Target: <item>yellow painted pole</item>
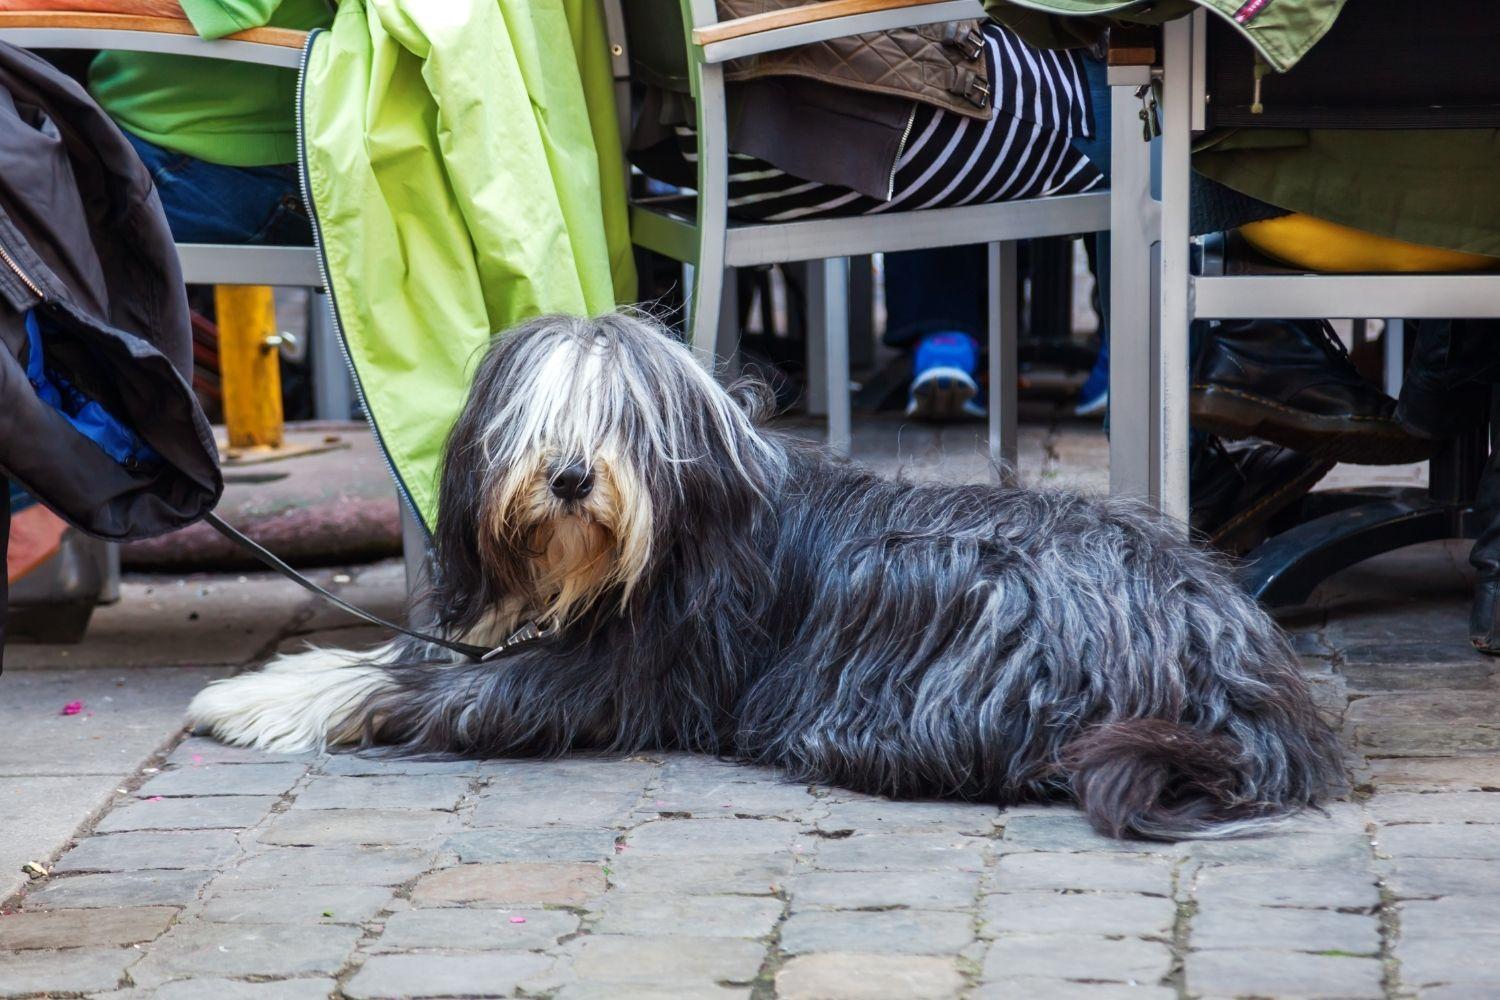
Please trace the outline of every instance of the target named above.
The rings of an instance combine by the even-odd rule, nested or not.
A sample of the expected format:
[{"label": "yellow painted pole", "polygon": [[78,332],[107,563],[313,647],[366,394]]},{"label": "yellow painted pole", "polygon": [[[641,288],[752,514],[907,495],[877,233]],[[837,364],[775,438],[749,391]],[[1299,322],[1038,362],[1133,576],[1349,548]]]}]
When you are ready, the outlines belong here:
[{"label": "yellow painted pole", "polygon": [[273,289],[265,286],[216,285],[215,290],[222,394],[229,448],[280,447],[283,442],[283,413]]}]

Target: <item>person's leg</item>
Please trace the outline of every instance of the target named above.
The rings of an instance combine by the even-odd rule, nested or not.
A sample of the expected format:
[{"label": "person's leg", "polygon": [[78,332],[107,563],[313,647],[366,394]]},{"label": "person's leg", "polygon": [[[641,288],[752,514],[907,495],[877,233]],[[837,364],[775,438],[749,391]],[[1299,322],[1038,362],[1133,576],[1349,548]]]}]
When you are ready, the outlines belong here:
[{"label": "person's leg", "polygon": [[1500,379],[1500,322],[1488,319],[1470,320],[1425,319],[1415,322],[1415,337],[1394,417],[1409,433],[1431,440],[1442,440],[1480,419],[1487,410],[1491,385]]},{"label": "person's leg", "polygon": [[[1108,324],[1110,235],[1106,232],[1085,236],[1090,266],[1096,282],[1095,307],[1100,320],[1098,333],[1099,351],[1089,375],[1079,392],[1075,413],[1080,416],[1101,414],[1107,409],[1109,377],[1109,328]],[[1110,154],[1112,138],[1111,102],[1105,63],[1089,55],[1082,60],[1089,89],[1094,128],[1091,137],[1074,136],[1071,141],[1074,148],[1085,155],[1104,176],[1107,184],[1110,176]]]},{"label": "person's leg", "polygon": [[907,409],[908,414],[928,420],[984,415],[977,398],[979,358],[987,320],[987,248],[981,245],[887,254],[884,259],[887,317],[885,344],[913,351],[913,376]]},{"label": "person's leg", "polygon": [[1188,401],[1194,426],[1230,439],[1257,437],[1325,458],[1358,464],[1402,464],[1428,457],[1434,449],[1433,443],[1408,432],[1394,417],[1395,402],[1354,368],[1344,347],[1326,322],[1306,320],[1238,320],[1219,322],[1195,353]]},{"label": "person's leg", "polygon": [[126,132],[127,137],[148,169],[159,194],[175,241],[182,243],[206,243],[308,245],[312,242],[311,226],[301,201],[296,169],[293,165],[247,168],[223,166],[166,150]]}]

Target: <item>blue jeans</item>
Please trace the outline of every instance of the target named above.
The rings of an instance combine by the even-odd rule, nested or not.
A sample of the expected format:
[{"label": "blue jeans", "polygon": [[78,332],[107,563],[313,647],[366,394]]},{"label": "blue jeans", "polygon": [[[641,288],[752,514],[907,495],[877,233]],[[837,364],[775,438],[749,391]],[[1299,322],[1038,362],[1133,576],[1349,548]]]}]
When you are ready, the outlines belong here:
[{"label": "blue jeans", "polygon": [[248,168],[219,165],[163,149],[126,131],[125,133],[148,170],[159,193],[174,240],[181,243],[222,243],[256,245],[312,245],[312,228],[301,199],[296,167],[290,164]]},{"label": "blue jeans", "polygon": [[[952,247],[887,254],[885,258],[887,321],[886,343],[893,347],[908,347],[929,333],[952,331],[964,332],[985,344],[987,324],[987,254],[984,245]],[[1104,63],[1088,56],[1083,61],[1093,107],[1094,136],[1072,138],[1072,145],[1095,164],[1108,182],[1111,135],[1110,96]],[[1108,307],[1109,240],[1106,233],[1089,237],[1095,244],[1092,256],[1103,309]],[[1100,337],[1108,337],[1102,325]]]}]

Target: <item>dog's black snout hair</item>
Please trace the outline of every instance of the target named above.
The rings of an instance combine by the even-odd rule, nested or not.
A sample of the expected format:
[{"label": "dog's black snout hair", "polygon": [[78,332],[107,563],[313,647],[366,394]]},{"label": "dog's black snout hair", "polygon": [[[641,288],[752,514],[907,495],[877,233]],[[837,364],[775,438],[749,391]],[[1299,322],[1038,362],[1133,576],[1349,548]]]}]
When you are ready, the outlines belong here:
[{"label": "dog's black snout hair", "polygon": [[593,472],[581,462],[572,462],[555,467],[550,482],[550,488],[555,496],[566,501],[577,501],[586,498],[592,491],[594,484]]}]

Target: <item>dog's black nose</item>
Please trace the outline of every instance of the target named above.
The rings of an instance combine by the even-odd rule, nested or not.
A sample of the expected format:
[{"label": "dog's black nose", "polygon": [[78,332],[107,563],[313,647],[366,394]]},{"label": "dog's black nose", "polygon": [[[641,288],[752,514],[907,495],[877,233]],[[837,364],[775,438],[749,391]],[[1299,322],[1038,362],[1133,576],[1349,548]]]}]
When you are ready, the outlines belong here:
[{"label": "dog's black nose", "polygon": [[586,498],[592,491],[594,484],[593,472],[582,463],[576,462],[564,466],[554,472],[550,481],[550,487],[555,496],[566,501],[577,501]]}]

